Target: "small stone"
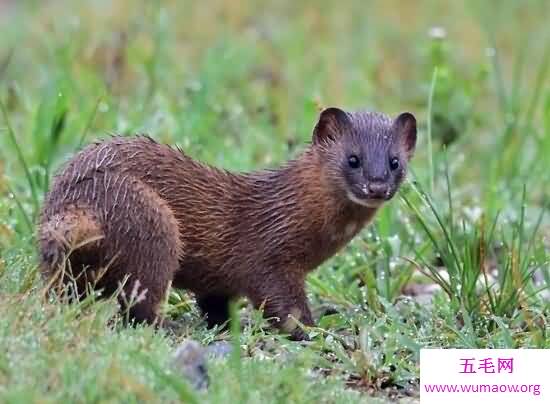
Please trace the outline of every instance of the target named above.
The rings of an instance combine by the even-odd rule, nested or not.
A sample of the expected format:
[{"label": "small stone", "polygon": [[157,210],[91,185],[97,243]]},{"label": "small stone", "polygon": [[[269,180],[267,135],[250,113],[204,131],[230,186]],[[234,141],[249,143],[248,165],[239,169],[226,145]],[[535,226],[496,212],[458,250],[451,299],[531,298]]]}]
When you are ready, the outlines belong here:
[{"label": "small stone", "polygon": [[206,389],[209,381],[206,363],[206,351],[201,344],[193,340],[185,340],[176,350],[173,355],[172,365],[180,374],[184,376],[195,389],[200,390]]},{"label": "small stone", "polygon": [[232,351],[232,344],[226,341],[216,341],[209,344],[206,348],[206,353],[209,358],[213,358],[220,359],[228,357]]}]

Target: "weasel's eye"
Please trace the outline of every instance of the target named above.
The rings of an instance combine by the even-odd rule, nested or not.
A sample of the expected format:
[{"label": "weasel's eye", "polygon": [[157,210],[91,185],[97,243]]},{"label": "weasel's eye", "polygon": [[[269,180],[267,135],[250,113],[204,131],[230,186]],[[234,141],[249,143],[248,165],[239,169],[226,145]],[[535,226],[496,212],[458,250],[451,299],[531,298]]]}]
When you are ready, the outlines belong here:
[{"label": "weasel's eye", "polygon": [[350,167],[354,169],[359,168],[360,164],[360,162],[359,158],[355,155],[350,155],[348,158],[348,163]]},{"label": "weasel's eye", "polygon": [[395,157],[390,159],[390,169],[393,171],[399,168],[399,159]]}]

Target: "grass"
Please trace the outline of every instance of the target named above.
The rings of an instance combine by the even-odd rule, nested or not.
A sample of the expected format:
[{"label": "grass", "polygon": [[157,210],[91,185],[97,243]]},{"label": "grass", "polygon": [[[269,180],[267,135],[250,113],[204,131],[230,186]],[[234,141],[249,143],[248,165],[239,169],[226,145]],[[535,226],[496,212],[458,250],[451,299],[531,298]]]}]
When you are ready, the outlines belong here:
[{"label": "grass", "polygon": [[[418,394],[419,350],[424,347],[550,348],[550,181],[548,175],[550,148],[550,34],[548,8],[543,0],[451,3],[428,0],[413,3],[348,1],[344,7],[327,1],[309,2],[152,2],[123,0],[116,2],[0,2],[2,31],[0,47],[0,289],[0,402],[274,402],[383,402],[390,399],[413,402]],[[114,303],[92,297],[71,306],[42,296],[44,285],[37,272],[34,230],[41,201],[54,171],[82,145],[112,133],[147,133],[161,141],[177,145],[196,158],[237,171],[272,166],[296,154],[309,139],[319,106],[332,105],[380,110],[393,114],[406,110],[414,112],[420,122],[419,143],[409,179],[393,202],[347,248],[308,277],[308,293],[318,321],[311,344],[297,344],[270,332],[259,314],[240,301],[237,309],[243,328],[220,334],[206,329],[189,294],[172,290],[166,311],[186,324],[180,335],[155,332],[151,327],[123,328]],[[231,357],[210,362],[211,385],[206,392],[195,392],[170,368],[170,354],[188,336],[206,344],[216,340],[231,340],[237,349]]]}]

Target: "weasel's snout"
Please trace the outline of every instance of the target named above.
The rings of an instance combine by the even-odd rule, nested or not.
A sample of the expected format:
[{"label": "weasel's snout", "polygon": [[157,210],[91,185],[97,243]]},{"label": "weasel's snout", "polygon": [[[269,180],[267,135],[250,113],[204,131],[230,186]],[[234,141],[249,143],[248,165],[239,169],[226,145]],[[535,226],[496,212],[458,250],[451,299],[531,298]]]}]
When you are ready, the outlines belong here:
[{"label": "weasel's snout", "polygon": [[368,198],[375,199],[388,199],[390,195],[390,189],[388,184],[383,182],[371,182],[365,187]]}]

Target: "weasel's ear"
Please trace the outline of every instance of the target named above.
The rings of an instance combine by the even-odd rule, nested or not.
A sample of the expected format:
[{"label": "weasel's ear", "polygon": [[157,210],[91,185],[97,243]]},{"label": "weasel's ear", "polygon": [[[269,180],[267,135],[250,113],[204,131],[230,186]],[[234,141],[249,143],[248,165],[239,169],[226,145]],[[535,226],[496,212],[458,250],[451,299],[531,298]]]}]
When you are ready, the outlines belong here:
[{"label": "weasel's ear", "polygon": [[414,153],[416,144],[417,136],[417,128],[415,116],[408,112],[404,112],[397,117],[394,122],[394,127],[397,133],[398,138],[401,146],[406,154],[407,158],[410,160]]},{"label": "weasel's ear", "polygon": [[349,115],[341,109],[334,107],[330,107],[322,111],[313,132],[313,144],[327,143],[327,141],[336,140],[345,130],[351,126],[351,123]]}]

